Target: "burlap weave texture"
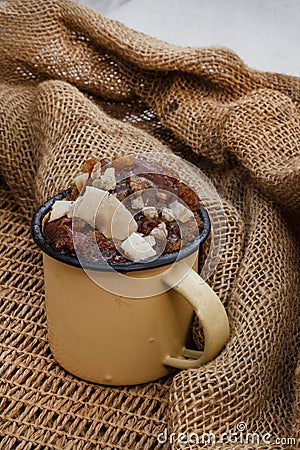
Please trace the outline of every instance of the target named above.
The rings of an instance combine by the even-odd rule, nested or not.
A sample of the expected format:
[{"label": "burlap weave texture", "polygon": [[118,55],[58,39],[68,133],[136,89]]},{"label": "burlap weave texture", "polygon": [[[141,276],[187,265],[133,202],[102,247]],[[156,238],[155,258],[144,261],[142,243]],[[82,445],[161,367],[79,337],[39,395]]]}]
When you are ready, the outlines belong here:
[{"label": "burlap weave texture", "polygon": [[[220,48],[183,48],[158,41],[105,18],[69,0],[13,0],[0,3],[0,94],[1,260],[1,432],[0,449],[7,450],[75,449],[80,450],[120,449],[201,448],[193,443],[178,444],[179,433],[200,435],[211,432],[220,437],[223,432],[234,432],[239,422],[245,422],[249,431],[272,434],[272,444],[206,444],[207,448],[268,449],[288,448],[274,440],[281,437],[299,439],[300,402],[299,375],[295,376],[299,350],[299,246],[297,239],[300,205],[300,78],[260,72],[248,68],[231,50]],[[210,177],[222,199],[227,219],[225,253],[210,282],[226,306],[230,321],[231,337],[227,346],[216,360],[199,369],[182,371],[157,382],[129,388],[111,388],[89,384],[65,372],[52,358],[47,341],[41,256],[30,238],[28,222],[37,205],[67,186],[84,159],[91,155],[111,155],[120,153],[173,152],[194,163]],[[158,435],[166,429],[173,442],[159,443]],[[201,333],[195,321],[193,328],[195,342],[201,344]]]}]

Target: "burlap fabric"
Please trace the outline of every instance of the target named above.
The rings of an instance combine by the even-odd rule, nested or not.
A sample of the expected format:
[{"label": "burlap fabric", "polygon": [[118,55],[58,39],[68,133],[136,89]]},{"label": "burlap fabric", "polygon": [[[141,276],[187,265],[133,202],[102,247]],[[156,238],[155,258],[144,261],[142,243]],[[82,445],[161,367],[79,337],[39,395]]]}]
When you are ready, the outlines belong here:
[{"label": "burlap fabric", "polygon": [[[0,3],[0,79],[1,217],[0,221],[1,275],[1,450],[59,450],[191,448],[250,449],[287,448],[282,438],[294,438],[291,448],[299,447],[300,385],[296,369],[299,352],[299,260],[296,229],[299,218],[300,78],[250,70],[231,50],[220,48],[183,48],[158,41],[105,18],[69,0],[13,0]],[[218,267],[210,281],[227,308],[231,329],[231,340],[216,360],[198,369],[181,371],[157,382],[135,387],[113,388],[96,385],[80,380],[63,370],[53,359],[47,341],[41,254],[30,238],[28,222],[35,207],[66,186],[85,158],[91,155],[113,155],[123,151],[138,154],[142,152],[174,152],[198,165],[212,180],[223,201],[227,219],[225,251]],[[238,441],[201,444],[201,435],[211,432],[219,440],[223,432],[236,432],[243,421],[249,432],[272,434],[271,443]],[[201,332],[196,321],[193,327],[195,342],[201,345]],[[159,443],[158,434],[168,432],[167,442]]]}]

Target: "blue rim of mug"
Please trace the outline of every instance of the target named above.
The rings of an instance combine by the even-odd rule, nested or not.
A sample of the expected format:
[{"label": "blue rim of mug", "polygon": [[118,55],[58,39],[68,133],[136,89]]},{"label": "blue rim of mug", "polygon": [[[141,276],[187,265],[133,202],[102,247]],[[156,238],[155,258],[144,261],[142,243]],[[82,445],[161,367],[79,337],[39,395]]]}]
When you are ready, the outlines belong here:
[{"label": "blue rim of mug", "polygon": [[203,223],[203,229],[195,241],[176,252],[166,254],[161,256],[155,260],[142,262],[128,262],[117,264],[110,264],[98,262],[84,261],[84,266],[76,256],[70,256],[65,253],[55,251],[45,240],[42,230],[42,226],[43,220],[56,200],[61,200],[69,196],[72,190],[69,189],[57,194],[45,202],[37,211],[33,216],[30,229],[33,240],[45,254],[61,262],[74,267],[97,271],[109,271],[114,270],[118,272],[128,272],[156,268],[171,264],[184,258],[190,255],[199,249],[204,243],[210,234],[211,224],[207,210],[200,204],[199,214]]}]

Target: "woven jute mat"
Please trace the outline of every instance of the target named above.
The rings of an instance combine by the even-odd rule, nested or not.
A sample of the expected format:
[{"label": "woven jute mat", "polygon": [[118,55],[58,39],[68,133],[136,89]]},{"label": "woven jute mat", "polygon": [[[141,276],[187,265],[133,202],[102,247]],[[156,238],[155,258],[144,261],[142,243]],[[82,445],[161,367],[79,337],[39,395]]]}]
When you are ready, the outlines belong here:
[{"label": "woven jute mat", "polygon": [[[299,332],[299,217],[300,195],[300,78],[260,72],[248,68],[231,50],[220,48],[186,48],[170,45],[129,29],[69,0],[13,0],[0,3],[0,189],[1,387],[1,450],[76,450],[198,448],[241,449],[298,448],[300,423]],[[181,371],[156,382],[134,387],[108,387],[89,383],[69,374],[56,363],[48,347],[41,254],[30,238],[29,222],[34,209],[67,185],[86,157],[129,153],[174,153],[198,166],[212,181],[222,200],[227,221],[225,248],[220,263],[209,281],[227,309],[231,330],[230,340],[218,358],[201,368]],[[194,342],[201,346],[201,332],[198,323],[193,323]],[[205,440],[205,434],[215,438],[215,443]],[[253,435],[247,441],[246,430]]]}]

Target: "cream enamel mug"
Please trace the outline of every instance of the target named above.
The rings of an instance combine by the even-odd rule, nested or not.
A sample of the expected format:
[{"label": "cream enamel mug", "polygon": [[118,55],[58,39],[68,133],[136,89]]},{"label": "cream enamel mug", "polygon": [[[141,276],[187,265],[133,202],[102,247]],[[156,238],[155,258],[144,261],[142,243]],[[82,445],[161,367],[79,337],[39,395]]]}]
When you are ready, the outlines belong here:
[{"label": "cream enamel mug", "polygon": [[[198,250],[210,233],[210,222],[206,210],[201,206],[200,213],[205,227],[198,240],[184,250],[179,259],[174,253],[161,256],[157,260],[146,263],[126,263],[114,266],[115,271],[123,274],[130,283],[136,278],[147,279],[154,277],[163,287],[162,292],[155,295],[140,298],[117,295],[101,287],[101,283],[96,283],[81,266],[77,258],[55,252],[45,241],[42,231],[42,222],[55,200],[63,199],[66,193],[61,193],[49,200],[38,210],[33,219],[31,229],[33,239],[43,252],[48,337],[51,350],[57,362],[69,372],[88,381],[102,384],[117,385],[129,385],[149,382],[168,374],[175,369],[196,368],[213,359],[221,352],[229,337],[229,327],[226,312],[219,298],[197,273]],[[197,315],[204,333],[205,342],[203,353],[186,348],[193,312]],[[111,277],[108,282],[114,283],[114,273],[109,272],[101,264],[89,263],[88,270],[99,280]],[[184,273],[179,282],[175,282],[170,267],[175,264],[175,273]]]}]

